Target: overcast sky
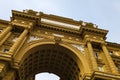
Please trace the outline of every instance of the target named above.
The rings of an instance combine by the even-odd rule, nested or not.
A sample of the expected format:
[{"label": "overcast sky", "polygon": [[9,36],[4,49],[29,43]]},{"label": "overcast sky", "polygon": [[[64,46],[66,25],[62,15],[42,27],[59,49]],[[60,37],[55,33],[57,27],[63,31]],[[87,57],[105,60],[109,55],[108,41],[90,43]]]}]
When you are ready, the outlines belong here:
[{"label": "overcast sky", "polygon": [[[1,0],[0,3],[0,19],[10,20],[11,12],[11,10],[19,10],[21,11],[27,9],[32,9],[37,11],[41,11],[48,14],[53,14],[61,16],[66,17],[72,18],[76,20],[82,20],[87,22],[91,22],[98,25],[99,27],[100,28],[109,30],[109,32],[107,36],[107,41],[120,43],[120,0],[33,0]],[[45,79],[40,79],[43,80],[47,80]]]}]

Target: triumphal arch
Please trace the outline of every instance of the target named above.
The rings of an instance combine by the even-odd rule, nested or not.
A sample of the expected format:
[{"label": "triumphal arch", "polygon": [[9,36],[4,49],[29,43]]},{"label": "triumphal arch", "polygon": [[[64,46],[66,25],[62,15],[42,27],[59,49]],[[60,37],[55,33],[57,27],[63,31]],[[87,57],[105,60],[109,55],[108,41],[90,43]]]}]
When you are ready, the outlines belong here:
[{"label": "triumphal arch", "polygon": [[10,21],[2,20],[0,20],[0,80],[35,80],[35,75],[42,72],[46,72],[53,73],[59,76],[61,80],[120,80],[120,44],[109,42],[106,41],[106,36],[108,32],[108,30],[100,29],[96,24],[81,21],[77,21],[72,19],[58,16],[50,14],[46,14],[42,12],[37,12],[32,10],[28,10],[18,11],[12,10],[12,16]]}]

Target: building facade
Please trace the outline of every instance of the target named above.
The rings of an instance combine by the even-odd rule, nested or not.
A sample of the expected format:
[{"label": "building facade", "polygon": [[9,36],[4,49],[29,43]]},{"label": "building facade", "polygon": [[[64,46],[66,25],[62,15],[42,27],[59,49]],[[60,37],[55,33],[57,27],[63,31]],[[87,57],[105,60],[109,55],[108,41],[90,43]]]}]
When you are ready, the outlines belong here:
[{"label": "building facade", "polygon": [[106,36],[108,32],[108,30],[100,29],[96,24],[80,21],[76,21],[72,19],[58,16],[50,14],[46,14],[42,12],[37,12],[32,10],[28,10],[18,11],[12,10],[12,16],[10,21],[2,20],[0,20],[0,80],[33,80],[35,79],[35,75],[42,72],[46,72],[53,73],[59,76],[61,80],[120,80],[120,44],[108,42],[106,40]]}]

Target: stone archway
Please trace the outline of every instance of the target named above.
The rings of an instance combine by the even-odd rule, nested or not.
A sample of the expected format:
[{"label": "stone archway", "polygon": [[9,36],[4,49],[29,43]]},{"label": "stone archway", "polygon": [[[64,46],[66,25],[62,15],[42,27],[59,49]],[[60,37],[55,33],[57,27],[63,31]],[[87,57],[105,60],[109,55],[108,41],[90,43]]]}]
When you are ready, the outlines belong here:
[{"label": "stone archway", "polygon": [[18,60],[20,64],[19,73],[20,80],[30,80],[29,78],[33,77],[34,79],[34,75],[38,73],[44,72],[48,72],[53,73],[57,75],[62,79],[60,80],[80,80],[81,73],[87,72],[88,73],[90,72],[88,66],[84,66],[88,64],[87,63],[83,56],[80,54],[81,53],[69,45],[65,44],[56,44],[52,42],[45,42],[37,43],[40,41],[36,41],[31,43],[27,45],[25,46],[27,47],[23,47],[18,55],[15,56],[17,62]]}]

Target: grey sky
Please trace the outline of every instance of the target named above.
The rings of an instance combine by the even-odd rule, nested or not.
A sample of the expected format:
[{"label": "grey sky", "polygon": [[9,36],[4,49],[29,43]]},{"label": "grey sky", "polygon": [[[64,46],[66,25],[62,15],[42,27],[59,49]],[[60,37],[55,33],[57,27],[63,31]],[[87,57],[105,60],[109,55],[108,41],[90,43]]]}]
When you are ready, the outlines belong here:
[{"label": "grey sky", "polygon": [[120,21],[119,23],[120,17],[120,0],[36,0],[32,1],[26,0],[4,0],[0,2],[0,18],[2,19],[9,20],[10,14],[11,16],[11,11],[12,9],[16,10],[20,10],[22,11],[24,9],[32,9],[37,11],[41,11],[45,13],[58,15],[61,16],[72,18],[76,20],[81,20],[94,23],[96,24],[101,28],[109,30],[109,32],[107,36],[108,37],[107,40],[108,41],[120,43],[120,37],[118,37],[120,33]]},{"label": "grey sky", "polygon": [[72,18],[76,20],[81,20],[89,22],[91,22],[98,25],[99,27],[100,28],[109,30],[109,32],[107,36],[107,41],[120,43],[120,36],[119,38],[120,32],[120,0],[33,0],[1,0],[0,3],[0,19],[11,20],[9,19],[11,15],[11,10],[18,10],[22,11],[24,9],[32,9],[37,11],[41,11],[48,14],[53,14],[66,17]]}]

